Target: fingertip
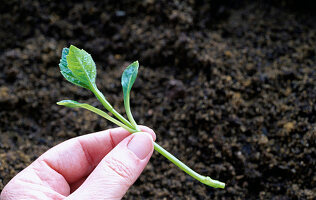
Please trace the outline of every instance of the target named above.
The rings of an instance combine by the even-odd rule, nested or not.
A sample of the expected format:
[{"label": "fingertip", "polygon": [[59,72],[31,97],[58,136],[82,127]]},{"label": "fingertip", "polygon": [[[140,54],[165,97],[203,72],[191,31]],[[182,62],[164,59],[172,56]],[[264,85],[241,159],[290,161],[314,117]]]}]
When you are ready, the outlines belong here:
[{"label": "fingertip", "polygon": [[134,134],[133,133],[133,138],[129,141],[127,145],[128,149],[134,153],[140,160],[142,160],[146,158],[152,154],[153,150],[153,140],[152,135],[146,132],[139,132]]},{"label": "fingertip", "polygon": [[140,127],[141,131],[148,133],[152,136],[153,141],[157,140],[156,139],[156,135],[154,131],[150,128],[146,126],[140,125],[139,124],[139,129]]}]

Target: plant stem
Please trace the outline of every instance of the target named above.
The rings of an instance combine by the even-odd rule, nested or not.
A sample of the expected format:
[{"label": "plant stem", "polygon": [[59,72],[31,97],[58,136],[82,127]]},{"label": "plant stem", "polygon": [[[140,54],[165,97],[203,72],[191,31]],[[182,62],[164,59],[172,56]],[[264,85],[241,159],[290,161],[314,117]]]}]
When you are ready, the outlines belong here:
[{"label": "plant stem", "polygon": [[[225,183],[221,182],[217,180],[211,179],[210,177],[201,175],[196,172],[190,168],[162,147],[158,144],[155,141],[154,144],[154,149],[169,160],[170,161],[181,169],[189,175],[195,179],[209,186],[216,188],[225,188]],[[140,132],[140,130],[136,125],[135,129],[137,130],[133,132]]]},{"label": "plant stem", "polygon": [[133,127],[135,127],[137,130],[137,125],[132,115],[130,107],[130,97],[129,93],[128,93],[124,102],[124,105],[126,112],[128,118]]},{"label": "plant stem", "polygon": [[117,120],[112,117],[103,111],[88,104],[82,104],[82,106],[81,107],[91,111],[101,116],[117,125],[125,129],[131,133],[135,132],[135,130],[129,127]]},{"label": "plant stem", "polygon": [[106,100],[104,96],[97,88],[98,87],[92,87],[92,89],[90,89],[95,95],[105,108],[114,115],[122,122],[127,126],[130,128],[134,128],[133,127],[129,121],[127,120],[115,110],[111,104]]},{"label": "plant stem", "polygon": [[214,180],[209,177],[203,176],[197,173],[190,168],[182,162],[167,151],[162,147],[156,143],[154,141],[154,149],[173,163],[189,175],[201,182],[209,186],[216,188],[225,188],[225,183],[221,182],[217,180]]}]

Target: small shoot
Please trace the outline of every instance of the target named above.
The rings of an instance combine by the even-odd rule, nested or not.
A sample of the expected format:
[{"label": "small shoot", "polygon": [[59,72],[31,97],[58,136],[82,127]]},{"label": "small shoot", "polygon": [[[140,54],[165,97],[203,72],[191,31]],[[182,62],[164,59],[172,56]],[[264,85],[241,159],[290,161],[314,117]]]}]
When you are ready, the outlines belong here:
[{"label": "small shoot", "polygon": [[137,77],[137,76],[139,65],[138,61],[135,61],[126,68],[123,73],[121,78],[121,82],[123,90],[124,100],[124,104],[127,116],[134,128],[137,128],[137,125],[132,115],[130,107],[130,92],[133,85]]},{"label": "small shoot", "polygon": [[[95,82],[97,72],[96,71],[96,66],[90,54],[83,50],[81,50],[71,44],[70,48],[63,48],[62,55],[59,66],[62,74],[68,81],[76,85],[87,89],[94,93],[94,94],[102,104],[108,112],[112,113],[117,119],[116,119],[105,112],[88,104],[70,100],[65,100],[57,102],[56,104],[72,108],[84,108],[97,114],[132,133],[138,132],[140,131],[132,115],[130,107],[130,92],[137,76],[139,65],[138,61],[135,61],[126,68],[122,75],[121,82],[123,90],[124,100],[124,105],[128,119],[128,120],[118,113],[98,89]],[[198,174],[167,151],[156,143],[154,143],[155,150],[165,157],[189,175],[201,182],[215,188],[225,188],[225,183],[212,179],[209,177]]]}]

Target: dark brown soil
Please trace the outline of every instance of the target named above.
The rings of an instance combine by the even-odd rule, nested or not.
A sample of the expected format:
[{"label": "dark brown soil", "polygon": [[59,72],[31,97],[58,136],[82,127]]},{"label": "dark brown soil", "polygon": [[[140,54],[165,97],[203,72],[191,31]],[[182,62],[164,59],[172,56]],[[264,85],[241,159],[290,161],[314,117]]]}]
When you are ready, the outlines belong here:
[{"label": "dark brown soil", "polygon": [[316,143],[316,56],[316,19],[312,8],[293,1],[289,3],[272,1],[252,3],[228,0],[222,1],[152,1],[118,1],[74,3],[70,1],[31,1],[3,0],[0,7],[0,190],[17,173],[50,147],[72,137],[113,127],[110,123],[87,111],[70,109],[57,106],[55,102],[64,99],[73,99],[98,104],[90,92],[67,83],[59,73],[58,64],[62,48],[71,44],[85,49],[92,54],[98,66],[98,86],[119,111],[123,113],[123,105],[120,78],[122,70],[130,62],[138,59],[142,65],[132,93],[132,110],[138,123],[152,127],[157,133],[158,143],[199,172],[228,183],[225,190],[211,188],[201,184],[185,174],[159,154],[155,153],[144,173],[126,195],[126,199],[316,199]]}]

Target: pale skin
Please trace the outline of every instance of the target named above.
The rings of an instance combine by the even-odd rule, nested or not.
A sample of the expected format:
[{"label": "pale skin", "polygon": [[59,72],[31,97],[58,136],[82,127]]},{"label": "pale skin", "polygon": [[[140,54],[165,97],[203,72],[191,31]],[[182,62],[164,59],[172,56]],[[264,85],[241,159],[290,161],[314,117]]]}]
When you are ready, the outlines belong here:
[{"label": "pale skin", "polygon": [[74,199],[79,200],[94,199],[94,200],[117,199],[121,199],[129,188],[137,179],[147,164],[153,152],[154,147],[153,142],[156,138],[154,131],[147,127],[143,126],[139,126],[143,132],[131,134],[122,128],[115,128],[74,138],[66,141],[50,149],[13,178],[5,187],[2,192],[0,198],[2,200],[27,200],[31,199],[38,200],[70,200]]}]

